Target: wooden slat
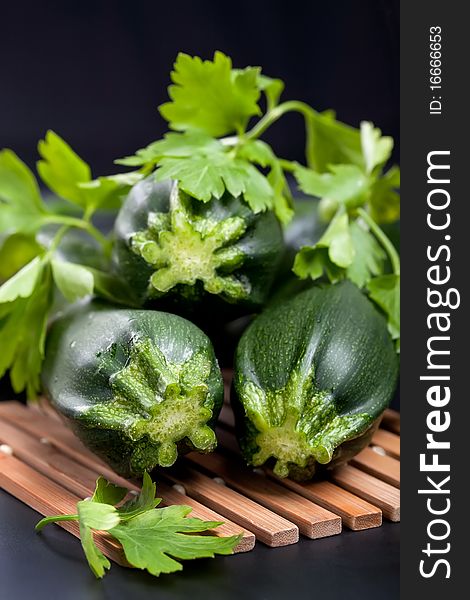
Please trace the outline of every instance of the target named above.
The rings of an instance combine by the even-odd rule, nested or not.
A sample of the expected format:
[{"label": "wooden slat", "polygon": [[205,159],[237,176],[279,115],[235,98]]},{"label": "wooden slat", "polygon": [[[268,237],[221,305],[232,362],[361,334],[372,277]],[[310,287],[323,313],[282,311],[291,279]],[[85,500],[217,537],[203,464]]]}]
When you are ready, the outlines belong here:
[{"label": "wooden slat", "polygon": [[377,453],[372,448],[368,447],[363,450],[352,459],[351,458],[350,464],[398,488],[400,487],[400,462],[397,460],[389,456],[384,456]]},{"label": "wooden slat", "polygon": [[169,485],[160,481],[157,485],[158,492],[161,493],[164,499],[164,504],[169,505],[184,505],[191,506],[192,510],[190,516],[209,521],[222,521],[224,523],[210,533],[219,536],[230,536],[242,533],[242,538],[234,550],[235,553],[239,553],[251,551],[255,547],[256,538],[253,532],[232,521],[197,501],[189,496],[182,494]]},{"label": "wooden slat", "polygon": [[380,428],[374,434],[372,440],[372,444],[381,448],[388,454],[396,459],[400,459],[400,437],[396,434]]},{"label": "wooden slat", "polygon": [[[30,419],[30,410],[18,403],[8,402],[8,410],[4,410],[4,406],[0,404],[0,417],[8,417],[16,425],[23,423],[33,441],[43,438],[46,431],[50,446],[45,446],[49,457],[51,457],[57,447],[61,452],[55,452],[54,468],[50,465],[42,465],[42,469],[49,477],[71,489],[70,480],[76,478],[77,491],[82,498],[92,493],[96,479],[100,474],[115,484],[137,491],[141,490],[138,485],[119,476],[113,470],[85,448],[69,429],[59,422],[57,427],[55,422],[44,416],[34,414],[35,419]],[[255,537],[253,533],[221,516],[214,511],[191,498],[178,492],[163,482],[158,482],[158,491],[164,497],[164,504],[184,504],[192,507],[192,516],[205,520],[225,521],[224,523],[211,533],[218,536],[244,535],[236,548],[235,552],[243,552],[251,550],[255,544]],[[34,460],[34,453],[19,449],[23,459]],[[9,437],[6,443],[13,447],[14,451],[18,451],[13,438]],[[2,439],[1,431],[5,432],[5,423],[0,423],[0,439]],[[56,468],[60,464],[64,467],[64,473]],[[70,476],[69,464],[74,465]],[[31,448],[31,444],[26,444],[24,448]],[[32,466],[37,467],[39,459]],[[19,429],[19,434],[24,433]]]},{"label": "wooden slat", "polygon": [[0,441],[8,445],[13,449],[14,455],[44,475],[49,477],[69,491],[82,499],[89,495],[94,486],[99,474],[75,462],[57,450],[54,446],[42,443],[37,439],[4,421],[0,421]]},{"label": "wooden slat", "polygon": [[39,396],[36,400],[28,402],[28,409],[38,412],[43,415],[51,418],[56,421],[63,423],[63,419],[59,414],[54,408],[49,401],[45,396]]},{"label": "wooden slat", "polygon": [[[60,514],[76,514],[76,505],[80,498],[67,491],[43,475],[26,465],[15,457],[0,453],[0,486],[8,492],[25,503],[44,516],[50,516]],[[106,556],[122,566],[128,566],[121,547],[104,534],[98,533],[93,536],[97,546]],[[58,525],[71,533],[76,537],[80,537],[78,523],[73,521],[60,521]]]},{"label": "wooden slat", "polygon": [[229,457],[214,453],[205,455],[193,453],[188,456],[187,460],[222,478],[229,486],[253,500],[295,523],[302,534],[312,539],[324,537],[341,533],[341,518],[329,511],[315,504],[303,497],[256,473]]},{"label": "wooden slat", "polygon": [[180,467],[163,471],[162,476],[184,486],[188,495],[192,497],[253,532],[258,540],[272,547],[282,546],[298,542],[299,531],[296,525],[235,491],[218,483],[194,469],[181,466]]},{"label": "wooden slat", "polygon": [[45,416],[39,412],[32,411],[18,402],[0,402],[0,418],[4,419],[25,431],[35,436],[49,440],[54,445],[62,450],[69,456],[80,462],[87,464],[87,459],[90,459],[90,466],[94,465],[98,462],[104,468],[110,468],[95,455],[89,451],[73,433],[70,429],[60,422]]},{"label": "wooden slat", "polygon": [[331,511],[341,516],[344,525],[355,531],[378,527],[382,524],[382,511],[368,502],[356,496],[344,489],[328,481],[319,481],[302,483],[287,479],[278,479],[271,471],[267,470],[267,473],[288,488]]},{"label": "wooden slat", "polygon": [[352,466],[346,465],[334,469],[331,473],[331,478],[335,483],[354,494],[370,502],[382,510],[384,517],[394,522],[400,521],[400,493],[398,489]]},{"label": "wooden slat", "polygon": [[386,409],[384,413],[383,418],[380,426],[399,435],[400,433],[400,413],[394,410],[390,409]]}]

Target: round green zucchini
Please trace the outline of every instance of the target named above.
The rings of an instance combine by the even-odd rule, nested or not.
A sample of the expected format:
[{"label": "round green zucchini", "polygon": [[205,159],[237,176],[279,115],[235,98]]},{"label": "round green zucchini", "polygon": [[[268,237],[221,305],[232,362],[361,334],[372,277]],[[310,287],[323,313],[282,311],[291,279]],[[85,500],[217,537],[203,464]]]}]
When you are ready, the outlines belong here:
[{"label": "round green zucchini", "polygon": [[118,274],[134,291],[143,305],[154,300],[169,296],[183,298],[191,304],[213,295],[229,303],[255,307],[263,304],[269,292],[283,251],[283,239],[279,222],[272,212],[254,214],[243,200],[226,194],[219,199],[214,198],[205,203],[188,196],[172,181],[156,182],[153,174],[133,187],[120,211],[115,224],[114,260]]},{"label": "round green zucchini", "polygon": [[119,473],[125,476],[139,475],[158,466],[171,466],[179,454],[193,449],[209,453],[217,445],[213,429],[223,400],[223,382],[211,343],[205,334],[189,321],[172,314],[147,310],[119,309],[94,302],[74,309],[54,322],[48,335],[43,373],[44,387],[53,404],[69,421],[76,433],[89,448],[105,460]]},{"label": "round green zucchini", "polygon": [[395,350],[384,319],[358,288],[347,280],[338,284],[311,287],[288,300],[274,304],[258,316],[243,335],[237,348],[234,381],[236,396],[233,400],[240,446],[247,462],[257,467],[270,461],[277,476],[303,480],[311,478],[319,465],[333,466],[346,461],[368,444],[384,410],[391,399],[397,382],[398,366]]}]

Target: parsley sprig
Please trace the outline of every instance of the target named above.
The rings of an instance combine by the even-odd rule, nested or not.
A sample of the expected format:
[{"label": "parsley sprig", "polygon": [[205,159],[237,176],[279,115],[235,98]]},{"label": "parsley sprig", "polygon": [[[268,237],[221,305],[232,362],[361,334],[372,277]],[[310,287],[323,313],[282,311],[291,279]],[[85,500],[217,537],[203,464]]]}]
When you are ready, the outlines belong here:
[{"label": "parsley sprig", "polygon": [[191,511],[190,506],[176,505],[156,509],[162,499],[156,497],[156,486],[145,472],[141,493],[122,504],[129,490],[117,486],[100,477],[96,483],[96,488],[91,498],[77,502],[77,514],[52,516],[42,519],[36,526],[36,531],[40,531],[49,523],[74,520],[79,522],[81,543],[90,568],[97,578],[102,578],[111,565],[109,561],[98,548],[94,542],[93,531],[105,531],[121,544],[126,558],[130,565],[147,571],[154,576],[183,570],[182,564],[175,559],[186,560],[232,554],[242,535],[228,537],[200,536],[193,534],[207,531],[218,527],[222,522],[201,520],[187,516]]}]

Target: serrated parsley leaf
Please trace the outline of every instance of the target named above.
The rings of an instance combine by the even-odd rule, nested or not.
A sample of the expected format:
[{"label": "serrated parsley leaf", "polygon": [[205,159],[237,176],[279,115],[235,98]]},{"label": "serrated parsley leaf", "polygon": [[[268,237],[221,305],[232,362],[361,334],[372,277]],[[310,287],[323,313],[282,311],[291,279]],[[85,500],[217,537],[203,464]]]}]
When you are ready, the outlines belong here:
[{"label": "serrated parsley leaf", "polygon": [[233,132],[244,131],[250,117],[261,114],[258,104],[260,92],[258,88],[259,69],[250,67],[242,70],[232,70],[231,59],[218,50],[214,55],[213,61],[208,60],[204,61],[197,57],[192,57],[183,53],[178,54],[171,76],[173,83],[168,90],[171,101],[164,104],[159,108],[161,114],[169,123],[172,129],[181,131],[190,130],[199,130],[217,138]]},{"label": "serrated parsley leaf", "polygon": [[34,236],[28,235],[21,233],[16,233],[8,236],[2,243],[0,240],[0,282],[5,281],[10,278],[34,258],[45,250],[36,240]]},{"label": "serrated parsley leaf", "polygon": [[178,181],[180,188],[189,195],[204,202],[210,201],[212,197],[220,198],[226,190],[235,197],[242,195],[253,211],[259,212],[273,206],[273,191],[266,177],[249,162],[235,157],[225,151],[221,143],[217,151],[211,151],[210,155],[198,154],[187,157],[164,157],[159,160],[155,178],[159,181],[170,179]]},{"label": "serrated parsley leaf", "polygon": [[69,302],[74,302],[77,300],[93,293],[94,285],[94,280],[93,275],[87,267],[77,264],[60,260],[54,259],[51,262],[54,281],[60,291]]},{"label": "serrated parsley leaf", "polygon": [[89,565],[96,577],[101,578],[110,567],[110,563],[96,546],[92,530],[106,531],[121,543],[127,560],[134,567],[146,570],[155,576],[182,570],[182,565],[176,559],[191,559],[213,557],[217,554],[225,555],[232,554],[242,535],[228,537],[198,536],[192,534],[207,531],[215,528],[223,523],[215,521],[205,521],[187,516],[191,511],[191,507],[175,505],[160,509],[155,508],[162,499],[156,497],[156,487],[148,474],[144,472],[143,485],[140,494],[120,507],[115,507],[124,497],[127,491],[106,481],[102,476],[97,481],[95,491],[91,499],[77,502],[77,515],[61,515],[42,518],[36,525],[36,531],[40,531],[46,525],[56,521],[79,520],[81,542]]},{"label": "serrated parsley leaf", "polygon": [[122,501],[129,491],[127,489],[113,484],[105,479],[104,477],[100,476],[96,482],[95,490],[91,498],[92,502],[115,505]]},{"label": "serrated parsley leaf", "polygon": [[372,173],[375,168],[384,164],[390,157],[393,147],[393,139],[388,136],[382,136],[380,129],[374,127],[372,123],[365,121],[361,123],[360,131],[362,152],[364,158],[366,173]]},{"label": "serrated parsley leaf", "polygon": [[368,283],[372,277],[376,276],[382,273],[386,255],[371,232],[356,221],[350,223],[350,233],[355,251],[355,255],[352,263],[347,269],[347,277],[360,288],[364,287]]},{"label": "serrated parsley leaf", "polygon": [[364,158],[362,152],[360,132],[356,129],[337,120],[333,111],[327,111],[320,113],[312,111],[312,115],[309,118],[311,130],[307,145],[307,154],[309,166],[320,173],[327,171],[329,166],[335,164],[352,164],[364,169]]},{"label": "serrated parsley leaf", "polygon": [[38,142],[38,150],[42,160],[38,161],[37,168],[40,177],[50,190],[62,198],[81,207],[89,217],[99,208],[119,208],[123,197],[134,183],[138,182],[143,175],[137,173],[133,173],[110,176],[103,176],[93,180],[89,165],[77,155],[71,147],[59,136],[54,132],[49,130],[46,134],[45,139]]},{"label": "serrated parsley leaf", "polygon": [[144,472],[141,492],[125,503],[118,509],[121,519],[127,519],[132,518],[141,513],[151,510],[160,504],[163,499],[156,497],[156,485],[152,480],[148,473]]},{"label": "serrated parsley leaf", "polygon": [[221,152],[223,149],[221,142],[206,134],[201,132],[187,132],[183,133],[167,133],[162,140],[157,141],[137,151],[135,155],[116,160],[115,163],[127,166],[150,166],[163,157],[170,157],[174,158],[185,157],[190,157],[195,154],[201,154],[207,156],[215,152]]},{"label": "serrated parsley leaf", "polygon": [[43,262],[41,258],[37,256],[3,284],[0,288],[0,303],[12,302],[18,298],[28,298],[33,292],[43,268]]},{"label": "serrated parsley leaf", "polygon": [[95,530],[108,531],[117,525],[120,521],[119,513],[115,507],[107,503],[96,502],[96,501],[90,499],[77,502],[77,509],[80,520],[84,525]]},{"label": "serrated parsley leaf", "polygon": [[397,345],[399,348],[400,330],[400,275],[394,274],[382,275],[373,279],[366,285],[369,292],[369,297],[383,310],[387,317],[388,321],[388,328],[391,335],[394,340],[398,340]]},{"label": "serrated parsley leaf", "polygon": [[289,186],[283,171],[278,161],[277,160],[272,163],[271,171],[268,174],[267,178],[273,190],[273,208],[276,215],[282,224],[288,224],[294,215],[293,201]]},{"label": "serrated parsley leaf", "polygon": [[[157,181],[162,181],[168,179],[174,179],[178,181],[181,189],[190,195],[204,202],[208,202],[213,197],[220,198],[223,194],[225,190],[225,186],[220,169],[225,161],[225,170],[231,171],[229,165],[231,161],[219,160],[217,167],[213,162],[209,162],[206,157],[199,156],[189,160],[183,160],[176,158],[165,158],[160,161],[160,165],[156,173],[156,177]],[[238,185],[235,191],[239,194],[241,190]],[[233,178],[228,177],[229,181]]]},{"label": "serrated parsley leaf", "polygon": [[312,247],[305,247],[301,248],[295,259],[293,270],[299,277],[304,278],[310,277],[316,279],[322,276],[324,271],[332,282],[336,281],[344,274],[344,270],[352,264],[356,254],[349,226],[349,219],[347,213],[343,211],[338,211],[319,241]]},{"label": "serrated parsley leaf", "polygon": [[87,195],[77,184],[81,182],[86,182],[91,180],[91,171],[89,165],[81,159],[63,139],[51,130],[47,131],[44,141],[40,140],[38,144],[38,149],[41,159],[37,164],[37,169],[40,176],[44,183],[55,193],[59,196],[84,208],[87,206]]},{"label": "serrated parsley leaf", "polygon": [[107,176],[101,176],[96,179],[86,182],[81,182],[76,185],[86,193],[86,209],[88,214],[94,213],[97,209],[106,210],[111,210],[120,208],[123,200],[129,191],[131,187],[140,181],[144,176],[140,173],[133,172],[129,173]]},{"label": "serrated parsley leaf", "polygon": [[314,280],[318,279],[325,274],[330,282],[335,283],[344,277],[344,269],[338,266],[330,259],[328,249],[323,247],[317,247],[305,246],[300,249],[295,258],[293,269],[294,272],[299,278],[304,279],[310,278]]},{"label": "serrated parsley leaf", "polygon": [[359,206],[366,201],[369,188],[369,181],[366,175],[362,172],[360,168],[354,165],[330,165],[330,172],[322,173],[318,173],[310,169],[297,165],[295,169],[294,174],[301,190],[308,194],[322,198],[328,198],[334,200],[339,204],[343,204],[349,208]]},{"label": "serrated parsley leaf", "polygon": [[106,570],[111,568],[111,564],[109,561],[99,549],[94,542],[92,530],[83,523],[79,522],[80,539],[82,547],[90,568],[97,578],[102,578],[105,574]]},{"label": "serrated parsley leaf", "polygon": [[259,89],[263,91],[266,96],[267,100],[267,105],[268,109],[274,108],[278,103],[280,97],[283,91],[285,86],[283,81],[279,79],[273,78],[260,74],[258,76],[258,85]]},{"label": "serrated parsley leaf", "polygon": [[46,207],[42,201],[36,180],[32,172],[18,157],[13,151],[7,149],[0,151],[0,232],[5,232],[11,234],[19,232],[26,233],[32,233],[43,225],[43,221],[47,213]]},{"label": "serrated parsley leaf", "polygon": [[191,535],[196,532],[203,532],[218,526],[220,522],[209,522],[194,518],[188,518],[187,514],[191,511],[191,507],[181,506],[170,506],[165,508],[148,511],[120,524],[109,532],[122,543],[126,558],[135,567],[146,570],[153,575],[158,576],[162,573],[169,573],[182,570],[182,565],[176,559],[182,559],[186,560],[200,558],[213,557],[217,554],[227,555],[232,553],[234,546],[239,540],[238,535],[225,538]]},{"label": "serrated parsley leaf", "polygon": [[110,568],[110,562],[103,554],[96,545],[93,538],[93,530],[108,531],[119,523],[120,519],[116,508],[110,504],[97,502],[95,498],[97,493],[103,493],[103,488],[100,491],[96,490],[94,496],[89,500],[85,500],[77,502],[77,507],[81,544],[90,567],[97,578],[103,577],[106,569]]},{"label": "serrated parsley leaf", "polygon": [[258,164],[262,167],[267,167],[273,164],[277,160],[271,147],[265,142],[261,140],[250,140],[244,143],[237,151],[237,156],[254,163]]},{"label": "serrated parsley leaf", "polygon": [[392,223],[396,221],[400,218],[400,196],[397,190],[400,188],[400,169],[395,166],[390,169],[381,177],[376,180],[372,186],[369,201],[371,217],[378,223]]}]

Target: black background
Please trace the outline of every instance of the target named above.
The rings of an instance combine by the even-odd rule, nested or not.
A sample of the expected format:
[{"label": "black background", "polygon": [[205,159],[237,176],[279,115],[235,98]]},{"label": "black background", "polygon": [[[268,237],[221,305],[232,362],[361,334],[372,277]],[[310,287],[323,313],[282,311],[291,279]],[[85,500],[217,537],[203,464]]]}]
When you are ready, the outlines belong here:
[{"label": "black background", "polygon": [[[49,127],[60,134],[92,165],[95,175],[113,171],[112,159],[128,154],[161,136],[167,127],[155,108],[166,100],[171,66],[179,50],[211,59],[214,50],[219,49],[231,56],[235,66],[260,65],[266,74],[282,78],[286,84],[284,98],[304,100],[318,110],[335,108],[339,119],[357,126],[362,119],[370,120],[397,139],[399,132],[399,6],[398,0],[288,1],[265,1],[151,0],[90,0],[52,2],[48,0],[39,2],[0,2],[0,146],[13,148],[31,166],[37,158],[36,144]],[[297,115],[289,115],[273,128],[269,138],[281,156],[302,160],[303,140],[302,119]]]}]

